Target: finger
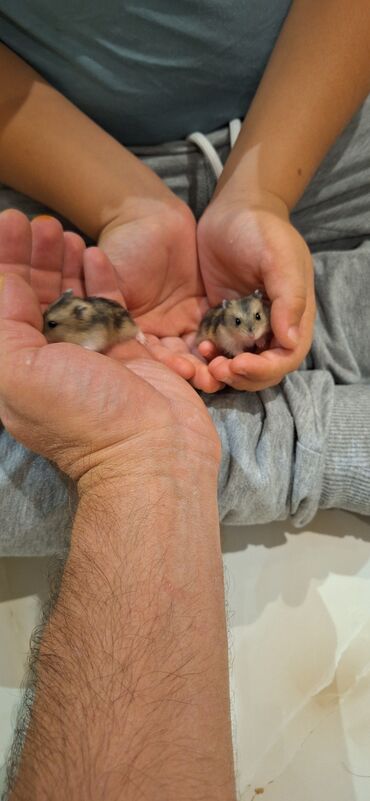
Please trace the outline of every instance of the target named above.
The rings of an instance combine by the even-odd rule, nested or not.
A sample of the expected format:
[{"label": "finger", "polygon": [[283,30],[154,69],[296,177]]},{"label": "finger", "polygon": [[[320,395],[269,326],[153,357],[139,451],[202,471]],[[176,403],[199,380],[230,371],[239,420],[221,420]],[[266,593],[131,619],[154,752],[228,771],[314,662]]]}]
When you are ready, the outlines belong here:
[{"label": "finger", "polygon": [[31,224],[32,234],[31,277],[31,284],[34,289],[41,304],[47,305],[61,294],[64,247],[64,238],[62,224],[54,218],[46,216],[41,216],[34,219]]},{"label": "finger", "polygon": [[18,350],[26,345],[32,346],[45,344],[45,339],[41,334],[43,322],[40,305],[34,292],[28,283],[18,275],[12,273],[8,273],[0,276],[0,338],[3,348],[5,341],[11,343],[11,350]]},{"label": "finger", "polygon": [[166,337],[156,338],[161,344],[174,353],[181,355],[182,353],[187,355],[191,352],[189,347],[187,346],[185,338],[178,336],[164,336]]},{"label": "finger", "polygon": [[85,250],[83,261],[86,292],[88,296],[93,295],[101,296],[125,305],[124,297],[119,287],[117,274],[107,255],[99,247],[90,247]]},{"label": "finger", "polygon": [[171,369],[181,377],[187,380],[191,379],[195,373],[195,367],[187,357],[176,354],[160,343],[152,343],[149,337],[148,345],[148,349],[153,358],[154,358]]},{"label": "finger", "polygon": [[182,338],[176,337],[165,337],[159,341],[154,337],[148,337],[148,348],[153,356],[179,375],[189,381],[194,388],[207,392],[215,392],[222,388],[222,384],[209,373],[207,364],[203,363],[198,357],[188,352],[186,344]]},{"label": "finger", "polygon": [[17,437],[17,431],[14,427],[15,415],[10,412],[13,407],[22,406],[31,400],[34,356],[45,342],[40,330],[42,323],[42,317],[39,304],[35,294],[28,283],[16,274],[5,274],[0,277],[0,360],[1,364],[0,379],[0,413],[3,424]]},{"label": "finger", "polygon": [[134,337],[133,339],[123,342],[117,344],[108,349],[105,353],[105,355],[122,362],[126,362],[133,359],[145,358],[148,359],[148,348],[139,343]]},{"label": "finger", "polygon": [[300,361],[299,357],[296,351],[288,350],[278,347],[259,354],[241,354],[230,361],[230,368],[231,372],[259,382],[277,381],[281,380],[284,375],[298,368]]},{"label": "finger", "polygon": [[240,391],[257,392],[277,386],[281,382],[279,381],[256,382],[242,377],[233,376],[228,382],[224,382],[232,389]]},{"label": "finger", "polygon": [[258,354],[247,352],[238,355],[231,359],[219,356],[212,360],[209,364],[210,372],[219,379],[229,383],[233,380],[232,375],[234,373],[255,382],[262,382],[267,385],[275,385],[288,373],[298,369],[311,346],[314,315],[308,306],[302,321],[302,335],[298,346],[293,349],[281,348],[277,343],[276,338],[273,338],[270,348]]},{"label": "finger", "polygon": [[208,369],[208,365],[203,364],[198,360],[195,364],[195,374],[190,383],[194,388],[210,394],[223,389],[224,383],[213,376]]},{"label": "finger", "polygon": [[195,335],[194,334],[188,334],[181,336],[171,336],[173,337],[166,336],[158,338],[158,337],[152,338],[157,342],[164,346],[172,352],[178,355],[183,355],[187,357],[192,357],[191,361],[195,363],[195,364],[199,362],[206,364],[206,361],[198,353],[196,349],[193,349]]},{"label": "finger", "polygon": [[10,209],[0,213],[0,272],[10,272],[19,274],[29,281],[32,244],[32,236],[30,223],[27,217],[19,211]]},{"label": "finger", "polygon": [[255,392],[278,384],[283,376],[277,376],[273,371],[265,381],[252,376],[252,374],[242,373],[235,372],[232,368],[232,360],[223,357],[219,357],[216,366],[213,361],[209,366],[210,372],[218,377],[223,383],[231,388],[243,391],[251,391]]},{"label": "finger", "polygon": [[266,269],[264,273],[265,277],[265,285],[267,293],[272,302],[271,313],[271,323],[273,331],[282,346],[286,348],[297,347],[302,334],[302,320],[307,308],[309,298],[313,293],[313,269],[311,255],[302,239],[299,254],[294,253],[294,257],[289,255],[283,263],[272,264],[271,270]]},{"label": "finger", "polygon": [[197,347],[199,352],[202,356],[208,360],[211,360],[217,356],[218,352],[217,347],[212,342],[208,340],[203,340]]},{"label": "finger", "polygon": [[78,296],[85,296],[85,290],[83,268],[83,256],[86,246],[82,237],[73,232],[64,232],[64,251],[62,271],[62,284],[61,288],[62,292],[68,289],[72,289],[74,294]]},{"label": "finger", "polygon": [[160,340],[160,344],[158,346],[158,340],[154,338],[149,338],[149,346],[152,352],[153,356],[176,372],[180,376],[189,380],[192,386],[197,389],[207,392],[215,392],[222,388],[222,384],[210,374],[207,364],[202,362],[197,356],[189,352],[185,341],[179,337],[166,337]]},{"label": "finger", "polygon": [[287,299],[286,294],[274,301],[271,308],[271,326],[276,337],[282,346],[289,348],[296,347],[299,343],[301,332],[301,322],[306,306],[306,297],[296,295]]},{"label": "finger", "polygon": [[263,353],[259,355],[253,354],[242,354],[232,359],[220,356],[213,360],[209,365],[209,370],[212,375],[226,384],[235,388],[250,388],[253,384],[253,387],[272,386],[280,382],[285,374],[295,368],[291,362],[274,354],[274,358],[271,358],[272,351],[268,351],[269,356],[266,360]]}]

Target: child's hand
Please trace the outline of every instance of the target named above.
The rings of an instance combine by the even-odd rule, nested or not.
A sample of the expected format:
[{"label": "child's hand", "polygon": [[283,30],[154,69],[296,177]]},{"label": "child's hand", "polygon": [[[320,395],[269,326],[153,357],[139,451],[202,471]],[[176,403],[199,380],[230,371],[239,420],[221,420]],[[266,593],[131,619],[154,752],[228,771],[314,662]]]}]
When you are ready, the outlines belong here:
[{"label": "child's hand", "polygon": [[258,205],[251,205],[242,197],[227,198],[226,186],[207,209],[198,226],[198,248],[201,272],[210,306],[216,305],[224,298],[248,295],[257,288],[263,289],[271,302],[271,320],[273,338],[270,349],[260,354],[245,353],[230,359],[217,355],[209,364],[210,373],[219,380],[237,389],[256,391],[278,384],[286,374],[298,368],[311,346],[315,313],[314,285],[312,260],[307,245],[289,221],[288,211],[282,201],[270,196],[260,197]]},{"label": "child's hand", "polygon": [[[191,382],[195,388],[210,392],[217,391],[222,385],[209,371],[207,364],[191,351],[199,324],[208,306],[198,264],[196,242],[196,225],[194,217],[187,206],[174,198],[172,202],[137,200],[135,208],[131,208],[132,219],[115,220],[100,233],[99,244],[114,266],[118,277],[118,284],[130,312],[147,336],[147,343],[153,356]],[[106,296],[106,273],[102,269],[100,292]],[[95,274],[95,284],[99,277]]]}]

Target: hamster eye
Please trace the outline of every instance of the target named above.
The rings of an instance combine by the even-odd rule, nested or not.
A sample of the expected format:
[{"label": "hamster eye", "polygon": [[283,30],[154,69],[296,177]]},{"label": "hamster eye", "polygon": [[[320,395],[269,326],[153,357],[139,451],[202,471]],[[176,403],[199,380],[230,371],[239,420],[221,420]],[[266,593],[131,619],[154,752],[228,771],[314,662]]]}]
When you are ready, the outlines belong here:
[{"label": "hamster eye", "polygon": [[261,320],[261,316],[259,312],[258,311],[255,315],[255,319],[257,320]]},{"label": "hamster eye", "polygon": [[235,319],[235,325],[238,326],[241,324],[241,319],[237,317]]},{"label": "hamster eye", "polygon": [[53,320],[49,320],[47,324],[49,328],[55,328],[58,324],[57,322]]}]

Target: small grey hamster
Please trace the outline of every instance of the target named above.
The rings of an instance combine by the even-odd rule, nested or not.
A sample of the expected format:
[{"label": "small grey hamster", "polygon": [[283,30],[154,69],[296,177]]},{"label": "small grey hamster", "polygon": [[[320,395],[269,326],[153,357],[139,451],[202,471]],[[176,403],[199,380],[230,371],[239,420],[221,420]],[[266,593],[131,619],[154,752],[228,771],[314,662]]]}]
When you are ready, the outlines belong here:
[{"label": "small grey hamster", "polygon": [[68,342],[80,345],[88,349],[96,351],[103,351],[115,344],[134,338],[143,344],[145,343],[145,337],[127,310],[117,302],[101,297],[89,297],[83,298],[73,295],[73,290],[69,289],[47,308],[43,315],[44,319],[43,332],[48,342]]},{"label": "small grey hamster", "polygon": [[230,356],[235,356],[245,351],[252,350],[261,351],[267,347],[271,335],[270,316],[270,303],[263,297],[263,293],[259,289],[244,298],[232,300],[225,300],[219,305],[208,310],[200,324],[196,339],[196,345],[205,340],[209,340],[215,344],[221,353]]}]

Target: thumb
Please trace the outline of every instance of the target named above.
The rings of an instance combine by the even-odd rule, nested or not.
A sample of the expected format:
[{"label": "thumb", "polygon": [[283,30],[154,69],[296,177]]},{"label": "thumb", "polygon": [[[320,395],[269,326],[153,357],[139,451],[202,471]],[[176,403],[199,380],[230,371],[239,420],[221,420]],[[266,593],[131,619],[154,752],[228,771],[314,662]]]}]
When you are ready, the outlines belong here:
[{"label": "thumb", "polygon": [[294,291],[284,291],[272,302],[271,315],[271,324],[274,334],[281,345],[286,348],[293,349],[298,345],[301,333],[300,329],[303,316],[306,309],[307,297],[302,295],[294,294]]},{"label": "thumb", "polygon": [[0,392],[3,393],[7,381],[11,381],[14,372],[15,362],[23,351],[28,351],[29,355],[33,349],[38,349],[46,343],[42,333],[43,319],[39,303],[35,294],[28,283],[17,274],[8,273],[0,275],[0,360],[2,368],[0,374]]},{"label": "thumb", "polygon": [[269,258],[264,271],[266,292],[272,303],[271,314],[271,323],[274,334],[282,346],[289,349],[295,349],[301,339],[304,326],[304,316],[311,299],[314,295],[314,276],[312,260],[308,247],[298,232],[289,225],[289,237],[281,248],[277,257]]},{"label": "thumb", "polygon": [[21,399],[29,399],[32,395],[34,357],[45,343],[42,333],[42,315],[38,301],[35,294],[27,282],[18,275],[9,273],[0,276],[0,361],[1,365],[0,378],[0,403],[2,420],[6,423],[7,413],[11,407],[16,407]]}]

